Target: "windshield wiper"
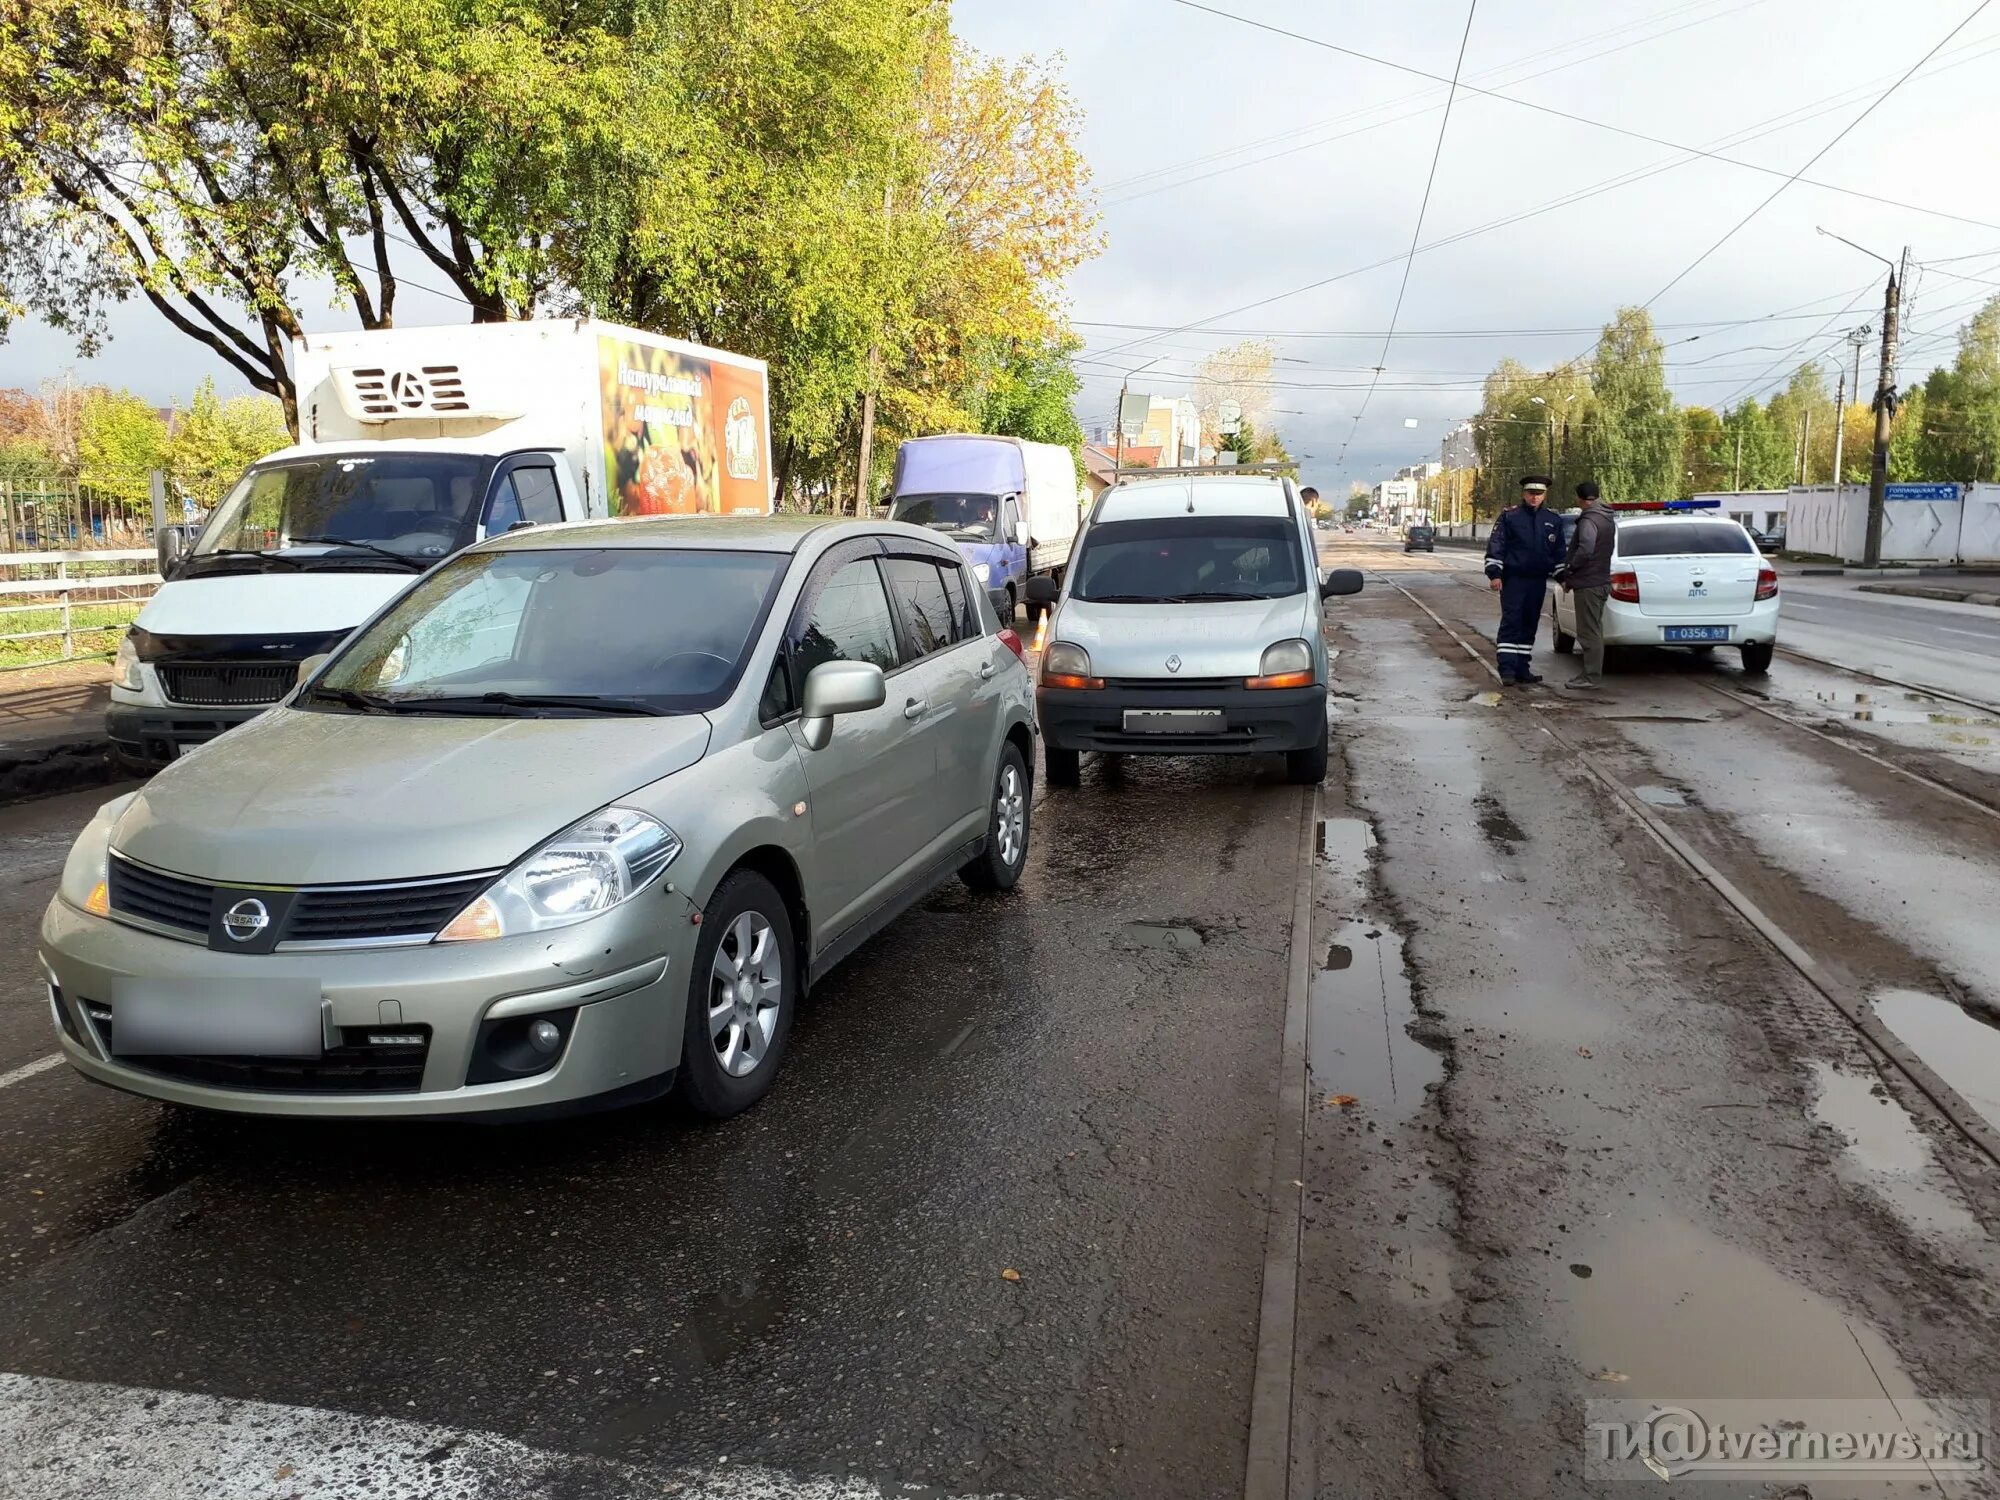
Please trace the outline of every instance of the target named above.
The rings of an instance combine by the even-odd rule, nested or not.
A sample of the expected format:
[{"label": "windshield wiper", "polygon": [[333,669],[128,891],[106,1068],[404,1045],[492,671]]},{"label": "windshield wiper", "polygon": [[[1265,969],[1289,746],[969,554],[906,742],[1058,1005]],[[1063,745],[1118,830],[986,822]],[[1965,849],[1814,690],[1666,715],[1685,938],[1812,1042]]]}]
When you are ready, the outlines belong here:
[{"label": "windshield wiper", "polygon": [[651,716],[667,716],[668,711],[637,698],[593,695],[522,694],[503,691],[491,691],[474,695],[448,695],[412,697],[396,700],[401,711],[437,711],[475,714],[485,707],[576,710],[589,714]]},{"label": "windshield wiper", "polygon": [[1079,601],[1087,603],[1148,603],[1171,602],[1171,600],[1155,595],[1121,594],[1106,594],[1078,595]]},{"label": "windshield wiper", "polygon": [[[430,563],[422,559],[403,554],[367,541],[327,536],[301,536],[295,535],[288,538],[291,543],[320,544],[358,549],[396,563],[414,571],[428,571]],[[301,566],[294,559],[285,559]]]},{"label": "windshield wiper", "polygon": [[1173,603],[1196,602],[1239,602],[1268,600],[1278,596],[1262,593],[1215,591],[1170,596],[1160,601]]},{"label": "windshield wiper", "polygon": [[257,549],[229,548],[216,548],[189,555],[188,561],[193,565],[212,558],[251,558],[283,565],[295,570],[303,567],[303,561],[274,552]]},{"label": "windshield wiper", "polygon": [[308,701],[328,700],[366,713],[388,713],[401,711],[398,700],[348,689],[322,687],[313,688]]}]

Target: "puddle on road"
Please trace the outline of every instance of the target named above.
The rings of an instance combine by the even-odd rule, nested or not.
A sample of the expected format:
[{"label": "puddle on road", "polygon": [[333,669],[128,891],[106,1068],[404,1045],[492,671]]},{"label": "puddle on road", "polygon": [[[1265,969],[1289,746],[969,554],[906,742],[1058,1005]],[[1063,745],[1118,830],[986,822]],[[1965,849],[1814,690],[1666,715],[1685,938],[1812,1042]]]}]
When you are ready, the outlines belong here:
[{"label": "puddle on road", "polygon": [[1409,1035],[1408,1027],[1417,1018],[1405,969],[1401,936],[1379,924],[1357,921],[1335,925],[1318,934],[1326,942],[1325,957],[1312,976],[1309,993],[1307,1060],[1312,1097],[1321,1104],[1331,1095],[1351,1095],[1359,1102],[1355,1107],[1374,1119],[1407,1119],[1423,1104],[1427,1087],[1443,1078],[1442,1059]]},{"label": "puddle on road", "polygon": [[1851,1177],[1875,1192],[1912,1228],[1954,1238],[1977,1238],[1984,1232],[1976,1219],[1943,1185],[1929,1142],[1902,1106],[1880,1089],[1879,1080],[1871,1073],[1848,1073],[1821,1061],[1810,1064],[1818,1086],[1812,1109],[1815,1118],[1840,1133],[1849,1144],[1843,1166]]},{"label": "puddle on road", "polygon": [[[1628,1380],[1589,1388],[1586,1394],[1662,1398],[1710,1397],[1865,1398],[1913,1394],[1912,1384],[1884,1339],[1873,1329],[1753,1256],[1682,1219],[1627,1222],[1604,1238],[1556,1245],[1549,1262],[1548,1294],[1568,1310],[1571,1354],[1586,1373],[1619,1372]],[[1571,1263],[1589,1266],[1588,1277],[1572,1274]]]},{"label": "puddle on road", "polygon": [[1955,705],[1926,694],[1911,692],[1842,692],[1821,690],[1813,693],[1813,701],[1828,710],[1856,721],[1903,725],[1950,727],[2000,732],[2000,719]]},{"label": "puddle on road", "polygon": [[1358,885],[1366,880],[1370,853],[1377,845],[1372,825],[1367,819],[1336,817],[1320,820],[1316,834],[1316,855],[1321,864],[1320,884],[1323,889],[1330,874]]},{"label": "puddle on road", "polygon": [[1139,920],[1123,924],[1117,935],[1116,946],[1123,948],[1147,948],[1181,952],[1189,952],[1202,947],[1204,940],[1200,932],[1191,926],[1171,922]]},{"label": "puddle on road", "polygon": [[1979,1019],[1951,1000],[1915,991],[1891,990],[1878,993],[1872,1001],[1876,1016],[1991,1125],[2000,1130],[2000,1029]]},{"label": "puddle on road", "polygon": [[1507,810],[1489,793],[1482,792],[1475,797],[1474,802],[1479,827],[1487,842],[1502,853],[1513,854],[1526,839],[1525,833]]},{"label": "puddle on road", "polygon": [[1653,785],[1634,786],[1633,791],[1640,799],[1652,806],[1662,808],[1683,808],[1687,806],[1687,798],[1683,793],[1671,788]]}]

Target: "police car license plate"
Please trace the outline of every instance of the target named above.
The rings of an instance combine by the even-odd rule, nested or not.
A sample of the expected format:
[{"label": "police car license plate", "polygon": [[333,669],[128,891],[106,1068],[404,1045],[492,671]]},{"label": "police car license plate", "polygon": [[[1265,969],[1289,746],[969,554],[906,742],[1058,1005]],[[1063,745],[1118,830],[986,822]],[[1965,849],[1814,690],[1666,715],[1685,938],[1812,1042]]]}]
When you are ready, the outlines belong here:
[{"label": "police car license plate", "polygon": [[1125,733],[1190,734],[1213,734],[1227,729],[1226,715],[1219,709],[1127,709],[1122,716]]},{"label": "police car license plate", "polygon": [[1663,628],[1663,640],[1670,643],[1687,642],[1727,642],[1731,636],[1731,626],[1681,626]]}]

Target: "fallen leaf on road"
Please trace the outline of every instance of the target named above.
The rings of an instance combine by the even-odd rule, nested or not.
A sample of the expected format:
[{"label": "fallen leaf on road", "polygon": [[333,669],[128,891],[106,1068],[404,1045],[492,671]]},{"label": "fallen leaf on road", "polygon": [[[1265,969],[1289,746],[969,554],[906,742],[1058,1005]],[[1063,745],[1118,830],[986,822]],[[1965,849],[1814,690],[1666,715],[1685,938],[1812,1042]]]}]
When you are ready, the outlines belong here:
[{"label": "fallen leaf on road", "polygon": [[1019,1282],[1021,1279],[1021,1275],[1018,1270],[1010,1267],[1005,1269],[1000,1273],[1003,1280],[1011,1282]]},{"label": "fallen leaf on road", "polygon": [[1594,1057],[1592,1052],[1588,1047],[1580,1046],[1576,1049],[1578,1056],[1588,1059]]},{"label": "fallen leaf on road", "polygon": [[296,1471],[293,1465],[287,1463],[280,1466],[275,1472],[273,1476],[275,1480],[284,1480],[293,1477]]},{"label": "fallen leaf on road", "polygon": [[1607,1369],[1593,1374],[1590,1378],[1596,1381],[1616,1383],[1622,1383],[1628,1381],[1630,1377],[1624,1373]]},{"label": "fallen leaf on road", "polygon": [[1328,1096],[1326,1101],[1327,1105],[1345,1108],[1351,1108],[1359,1102],[1357,1096],[1342,1093]]}]

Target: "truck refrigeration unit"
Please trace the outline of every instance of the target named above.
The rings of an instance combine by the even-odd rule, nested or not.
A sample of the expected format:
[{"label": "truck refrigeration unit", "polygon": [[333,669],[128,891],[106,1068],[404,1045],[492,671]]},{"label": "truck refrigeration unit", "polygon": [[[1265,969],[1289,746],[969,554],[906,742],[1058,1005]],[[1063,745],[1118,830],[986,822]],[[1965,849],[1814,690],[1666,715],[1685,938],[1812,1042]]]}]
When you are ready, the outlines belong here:
[{"label": "truck refrigeration unit", "polygon": [[318,334],[295,340],[292,355],[302,440],[256,462],[200,525],[162,527],[158,541],[162,584],[117,650],[107,727],[117,753],[131,764],[158,766],[266,708],[292,690],[300,662],[324,652],[441,559],[478,540],[518,527],[634,514],[769,513],[773,506],[766,366],[764,362],[611,324],[575,319]]}]

